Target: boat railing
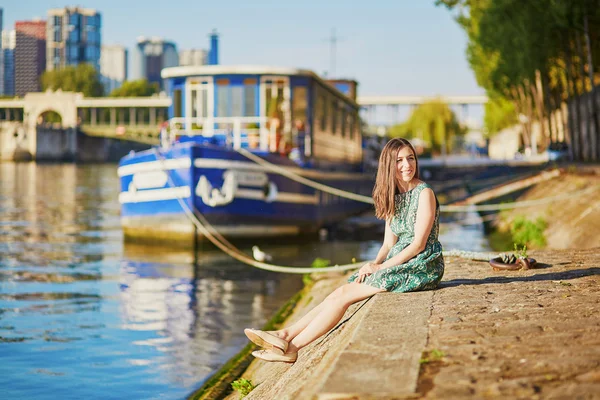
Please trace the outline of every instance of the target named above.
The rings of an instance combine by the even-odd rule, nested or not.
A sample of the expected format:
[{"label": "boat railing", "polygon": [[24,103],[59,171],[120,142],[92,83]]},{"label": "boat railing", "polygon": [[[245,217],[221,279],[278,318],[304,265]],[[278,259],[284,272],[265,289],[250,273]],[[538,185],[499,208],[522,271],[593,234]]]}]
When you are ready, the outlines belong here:
[{"label": "boat railing", "polygon": [[194,118],[177,117],[173,118],[168,121],[168,140],[163,141],[163,145],[169,146],[183,136],[192,137],[197,136],[201,136],[205,138],[212,138],[214,142],[221,142],[236,149],[243,148],[259,149],[263,151],[267,151],[272,150],[273,144],[277,136],[276,125],[269,123],[270,118],[264,117],[228,117]]}]

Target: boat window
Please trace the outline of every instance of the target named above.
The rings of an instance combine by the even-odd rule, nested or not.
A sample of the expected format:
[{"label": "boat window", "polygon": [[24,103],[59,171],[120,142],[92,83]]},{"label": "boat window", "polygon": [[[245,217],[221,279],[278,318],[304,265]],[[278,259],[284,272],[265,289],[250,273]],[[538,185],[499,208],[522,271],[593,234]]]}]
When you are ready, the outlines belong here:
[{"label": "boat window", "polygon": [[198,92],[196,90],[192,90],[191,93],[191,116],[192,118],[196,118],[198,115],[197,111],[198,101],[198,95],[197,97]]},{"label": "boat window", "polygon": [[228,109],[229,97],[230,87],[225,85],[217,85],[217,117],[226,117],[228,113]]},{"label": "boat window", "polygon": [[338,117],[337,108],[337,100],[335,99],[330,103],[331,105],[330,113],[331,115],[331,134],[336,134],[337,128],[337,121]]},{"label": "boat window", "polygon": [[293,88],[292,99],[292,117],[296,126],[300,125],[305,126],[306,125],[307,113],[307,87],[298,86]]},{"label": "boat window", "polygon": [[346,110],[343,108],[342,107],[340,111],[341,121],[341,133],[342,137],[345,137],[346,135],[346,128],[347,124],[346,117]]},{"label": "boat window", "polygon": [[201,91],[201,97],[202,103],[201,101],[202,108],[201,112],[202,112],[201,116],[205,118],[208,117],[208,90],[206,89]]},{"label": "boat window", "polygon": [[319,92],[317,99],[316,107],[320,129],[323,131],[327,129],[327,103],[325,95],[323,93]]},{"label": "boat window", "polygon": [[237,117],[243,116],[244,91],[244,86],[231,86],[231,97],[232,95],[231,104],[231,115],[227,115]]},{"label": "boat window", "polygon": [[182,117],[182,90],[180,89],[175,89],[173,92],[173,111],[174,117]]},{"label": "boat window", "polygon": [[[256,80],[247,79],[243,82],[245,83],[244,90],[244,116],[256,116]],[[248,83],[247,81],[253,81],[252,83]]]}]

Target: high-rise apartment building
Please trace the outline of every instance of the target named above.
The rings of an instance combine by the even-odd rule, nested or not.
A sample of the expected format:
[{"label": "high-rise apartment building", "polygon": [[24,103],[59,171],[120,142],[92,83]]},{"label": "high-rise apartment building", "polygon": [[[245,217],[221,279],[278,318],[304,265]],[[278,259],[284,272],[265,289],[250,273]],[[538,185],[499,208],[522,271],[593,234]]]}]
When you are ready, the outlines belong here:
[{"label": "high-rise apartment building", "polygon": [[34,20],[30,21],[17,21],[15,24],[16,35],[14,57],[15,87],[15,94],[18,96],[23,96],[27,93],[40,91],[40,76],[45,71],[46,49],[46,22],[41,20]]},{"label": "high-rise apartment building", "polygon": [[60,9],[50,9],[48,13],[47,28],[46,26],[47,38],[46,69],[50,70],[59,69],[66,66],[74,66],[84,62],[93,65],[98,72],[100,68],[101,42],[101,14],[93,9],[74,7],[67,7]]},{"label": "high-rise apartment building", "polygon": [[190,49],[188,50],[181,50],[179,53],[179,66],[199,66],[207,64],[207,51],[202,49]]},{"label": "high-rise apartment building", "polygon": [[15,95],[15,60],[14,56],[16,43],[16,30],[5,31],[2,32],[2,43],[3,63],[3,90],[2,95]]},{"label": "high-rise apartment building", "polygon": [[125,47],[118,45],[113,45],[109,46],[102,46],[100,62],[100,70],[101,78],[106,95],[110,93],[115,89],[119,88],[127,78],[128,71],[127,58],[128,53]]},{"label": "high-rise apartment building", "polygon": [[163,40],[155,37],[151,38],[139,37],[137,43],[132,52],[130,75],[130,80],[145,79],[152,83],[158,83],[162,89],[161,69],[179,65],[179,58],[175,43]]}]

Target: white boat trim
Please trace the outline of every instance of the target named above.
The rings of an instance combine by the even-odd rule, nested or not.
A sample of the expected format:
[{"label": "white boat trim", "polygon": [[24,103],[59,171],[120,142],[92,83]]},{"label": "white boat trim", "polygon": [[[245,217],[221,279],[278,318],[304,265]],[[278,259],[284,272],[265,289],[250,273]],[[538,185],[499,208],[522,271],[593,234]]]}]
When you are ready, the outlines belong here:
[{"label": "white boat trim", "polygon": [[140,172],[169,170],[186,168],[190,168],[192,164],[189,157],[182,158],[168,159],[157,161],[151,161],[126,165],[119,167],[117,173],[119,177],[130,175]]},{"label": "white boat trim", "polygon": [[[275,173],[268,168],[252,162],[217,159],[194,159],[194,166],[197,168],[224,169],[238,169],[246,171],[258,171]],[[362,177],[366,177],[366,174],[356,173],[326,172],[310,170],[306,170],[301,168],[280,166],[277,165],[277,167],[301,176],[310,178],[327,179],[355,180]]]},{"label": "white boat trim", "polygon": [[269,201],[265,199],[265,195],[263,190],[241,189],[237,189],[235,194],[235,198],[251,199],[269,202],[295,203],[298,204],[311,204],[315,205],[319,204],[319,198],[317,194],[312,195],[292,193],[286,192],[278,192],[274,200],[273,201]]},{"label": "white boat trim", "polygon": [[306,76],[311,77],[320,82],[324,89],[328,90],[345,99],[345,101],[358,108],[358,103],[330,84],[314,72],[310,70],[285,67],[275,66],[245,65],[204,65],[202,66],[180,66],[164,68],[161,71],[161,77],[164,79],[179,77],[184,77],[205,76],[234,74],[235,75],[267,75]]},{"label": "white boat trim", "polygon": [[154,201],[170,200],[180,198],[185,199],[191,197],[191,190],[189,186],[180,186],[173,188],[165,188],[149,190],[133,191],[127,191],[119,193],[119,201],[121,204],[128,203],[149,202]]},{"label": "white boat trim", "polygon": [[[191,168],[191,159],[187,158],[168,159],[163,162],[159,161],[151,161],[127,165],[119,167],[117,173],[119,177],[130,175],[141,172],[165,170],[165,168],[169,170],[187,168]],[[252,162],[218,159],[205,159],[198,158],[194,160],[194,167],[198,168],[217,169],[237,169],[247,171],[273,172],[270,169]],[[367,174],[357,173],[327,172],[301,169],[303,168],[278,166],[278,167],[295,174],[309,178],[318,179],[327,179],[354,180],[367,177]]]},{"label": "white boat trim", "polygon": [[[120,204],[172,200],[179,198],[186,199],[191,196],[191,191],[189,186],[181,186],[173,188],[164,188],[151,190],[129,191],[119,193],[119,200]],[[283,192],[278,192],[276,197],[273,201],[269,201],[265,198],[265,194],[263,190],[244,189],[237,189],[234,199],[244,199],[266,202],[306,204],[311,204],[315,205],[319,204],[319,198],[317,194],[312,195]]]}]

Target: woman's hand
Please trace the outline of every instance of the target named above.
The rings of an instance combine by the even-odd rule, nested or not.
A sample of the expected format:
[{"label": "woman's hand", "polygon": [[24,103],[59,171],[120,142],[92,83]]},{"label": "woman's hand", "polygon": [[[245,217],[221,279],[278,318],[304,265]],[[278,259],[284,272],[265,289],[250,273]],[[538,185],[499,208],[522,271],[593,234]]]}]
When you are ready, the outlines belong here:
[{"label": "woman's hand", "polygon": [[367,262],[363,267],[362,266],[358,272],[358,277],[356,280],[357,283],[362,283],[365,279],[368,276],[378,271],[380,265],[372,262]]}]

